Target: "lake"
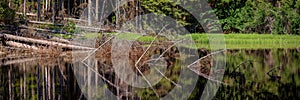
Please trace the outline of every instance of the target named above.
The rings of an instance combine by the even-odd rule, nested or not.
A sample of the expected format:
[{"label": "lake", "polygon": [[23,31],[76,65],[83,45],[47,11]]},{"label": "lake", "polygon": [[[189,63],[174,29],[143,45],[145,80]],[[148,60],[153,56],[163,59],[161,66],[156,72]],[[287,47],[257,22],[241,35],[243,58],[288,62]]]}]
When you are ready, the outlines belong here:
[{"label": "lake", "polygon": [[[212,99],[299,99],[300,95],[300,51],[295,49],[234,49],[226,51],[226,67],[222,81],[218,90]],[[92,96],[85,93],[83,93],[87,91],[78,80],[78,72],[74,72],[73,65],[68,57],[48,57],[34,55],[30,57],[26,56],[12,56],[6,55],[1,57],[2,61],[0,71],[0,100],[11,99],[76,99],[86,99],[87,96]],[[117,79],[116,75],[109,63],[101,58],[96,56],[95,63],[92,65],[96,66],[94,70],[100,73],[97,75],[92,75],[87,79],[97,80],[87,84],[95,84],[91,86],[96,86],[94,90],[103,90],[98,88],[102,88],[97,86],[101,81],[105,83],[103,86],[108,91],[95,92],[106,94],[106,92],[110,92],[115,95],[119,95],[118,99],[157,99],[157,97],[151,88],[140,88],[129,86]],[[175,86],[178,81],[178,75],[180,72],[180,66],[176,59],[171,59],[166,64],[168,68],[165,72],[166,75],[170,80],[166,78],[161,79],[154,87],[157,94],[161,97],[166,96]],[[202,95],[206,83],[211,80],[199,75],[196,85],[189,97],[192,100],[198,100],[201,96],[205,97],[213,94]],[[208,58],[208,60],[204,60],[203,63],[208,63],[203,68],[214,66],[212,58]],[[88,91],[87,93],[94,95],[92,99],[104,99],[102,94],[91,93],[92,91]],[[141,71],[146,75],[149,68],[146,66],[141,68]],[[89,71],[81,70],[77,70],[81,74],[85,75]],[[115,87],[116,84],[119,88]]]}]

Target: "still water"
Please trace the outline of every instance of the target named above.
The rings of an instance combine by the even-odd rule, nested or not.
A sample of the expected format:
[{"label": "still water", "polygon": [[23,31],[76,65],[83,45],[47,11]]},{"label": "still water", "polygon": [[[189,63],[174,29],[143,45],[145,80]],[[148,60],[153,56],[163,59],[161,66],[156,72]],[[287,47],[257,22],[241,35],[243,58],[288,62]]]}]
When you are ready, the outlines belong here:
[{"label": "still water", "polygon": [[[300,95],[300,52],[295,49],[269,49],[247,50],[241,50],[238,49],[234,50],[226,50],[226,70],[222,82],[227,84],[221,84],[219,89],[213,99],[299,99]],[[80,88],[77,83],[70,61],[66,58],[36,58],[22,58],[23,62],[13,57],[5,56],[1,58],[0,79],[0,100],[12,99],[10,100],[19,99],[44,99],[42,100],[51,99],[70,99],[74,100],[81,99],[86,99],[84,93],[82,93]],[[108,85],[109,90],[115,94],[122,95],[120,99],[151,99],[152,95],[142,94],[128,87],[126,88],[131,94],[123,95],[111,86]],[[189,98],[193,100],[198,100],[202,94],[204,88],[204,84],[208,81],[204,78],[199,76],[198,82],[193,92]],[[104,73],[101,69],[106,67],[105,63],[101,65],[100,60],[97,65],[100,73],[107,79],[115,83],[114,73],[109,71]],[[173,86],[168,87],[172,88]]]}]

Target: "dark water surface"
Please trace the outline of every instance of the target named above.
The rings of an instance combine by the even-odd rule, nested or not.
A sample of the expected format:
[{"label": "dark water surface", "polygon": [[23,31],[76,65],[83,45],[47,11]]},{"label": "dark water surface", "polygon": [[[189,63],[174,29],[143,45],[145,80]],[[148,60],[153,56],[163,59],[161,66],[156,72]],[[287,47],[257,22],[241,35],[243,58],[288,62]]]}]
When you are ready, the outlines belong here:
[{"label": "dark water surface", "polygon": [[[228,50],[226,53],[226,68],[223,80],[227,85],[222,84],[213,99],[295,99],[299,100],[300,94],[300,52],[294,49],[262,49],[260,50]],[[70,63],[62,58],[58,58],[56,59],[41,59],[29,60],[24,62],[18,63],[11,62],[6,60],[2,60],[0,71],[0,100],[13,99],[73,99],[85,99],[85,97],[82,93],[77,83]],[[190,97],[190,99],[199,99],[202,93],[204,86],[207,80],[200,76],[196,87]],[[105,72],[104,76],[110,80],[114,80],[113,73],[109,74],[111,72]],[[130,98],[121,98],[126,99],[138,99],[138,96],[144,96],[142,95],[136,95],[132,94]],[[109,87],[112,92],[117,92],[113,88]]]}]

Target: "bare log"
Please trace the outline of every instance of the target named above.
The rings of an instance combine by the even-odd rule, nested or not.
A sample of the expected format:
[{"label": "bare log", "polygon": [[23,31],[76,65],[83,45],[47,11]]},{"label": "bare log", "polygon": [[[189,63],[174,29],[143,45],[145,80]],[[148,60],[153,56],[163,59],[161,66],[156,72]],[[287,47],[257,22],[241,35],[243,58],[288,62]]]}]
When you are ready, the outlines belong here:
[{"label": "bare log", "polygon": [[[28,21],[29,23],[38,24],[52,25],[55,25],[52,23],[48,22],[34,21]],[[60,26],[65,26],[62,24],[54,24]]]},{"label": "bare log", "polygon": [[[110,29],[108,28],[109,29],[101,28],[88,27],[84,26],[76,25],[76,28],[78,28],[82,29],[86,31],[99,32],[99,31],[104,32],[121,32],[123,31]],[[28,21],[29,23],[36,24],[40,24],[51,25],[55,25],[52,23],[48,22],[34,21]],[[42,31],[53,32],[50,30],[36,28],[32,28],[36,30]],[[65,26],[62,24],[54,24],[60,26]],[[57,33],[59,33],[58,31]]]},{"label": "bare log", "polygon": [[44,58],[39,57],[37,58],[27,58],[17,59],[13,60],[5,61],[0,62],[0,65],[3,66],[15,64],[23,63],[37,60],[44,59]]},{"label": "bare log", "polygon": [[13,40],[26,42],[30,43],[39,44],[52,46],[56,46],[66,49],[75,49],[79,50],[77,49],[82,50],[93,50],[94,48],[79,46],[67,44],[57,42],[42,40],[29,38],[17,36],[12,35],[8,34],[1,34],[0,37],[4,38],[4,40]]},{"label": "bare log", "polygon": [[4,52],[0,51],[0,55],[3,55],[7,53]]},{"label": "bare log", "polygon": [[108,29],[100,28],[89,27],[77,25],[76,28],[79,28],[87,31],[100,32],[113,32],[122,33],[122,31],[118,30],[109,29],[108,27]]},{"label": "bare log", "polygon": [[38,48],[37,47],[24,44],[16,42],[10,41],[6,41],[6,45],[13,46],[11,47],[25,48],[34,50],[38,50]]},{"label": "bare log", "polygon": [[[37,17],[37,14],[33,13],[27,13],[24,15],[29,16]],[[17,12],[15,13],[18,15],[23,15],[25,13]],[[41,16],[43,16],[42,14]]]},{"label": "bare log", "polygon": [[49,40],[59,42],[63,43],[72,44],[71,42],[65,39],[60,38],[56,37],[54,37]]}]

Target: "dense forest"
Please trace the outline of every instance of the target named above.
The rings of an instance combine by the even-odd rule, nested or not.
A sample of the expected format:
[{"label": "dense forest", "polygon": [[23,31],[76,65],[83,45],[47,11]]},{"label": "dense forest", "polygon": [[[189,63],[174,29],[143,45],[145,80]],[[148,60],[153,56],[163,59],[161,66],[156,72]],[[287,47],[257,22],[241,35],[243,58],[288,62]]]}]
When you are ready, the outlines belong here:
[{"label": "dense forest", "polygon": [[[190,13],[178,5],[178,2],[173,2],[170,0],[134,0],[126,3],[108,15],[102,15],[104,14],[101,8],[113,2],[106,0],[2,0],[0,3],[0,20],[2,24],[12,24],[18,21],[30,20],[43,21],[48,21],[54,23],[58,23],[65,24],[66,22],[64,18],[80,18],[81,15],[86,7],[88,7],[89,2],[92,4],[96,4],[95,7],[99,9],[95,11],[96,15],[105,25],[109,25],[113,28],[118,28],[121,23],[130,20],[139,15],[150,13],[156,13],[169,16],[176,19],[177,21],[192,33],[202,33],[204,32],[202,27]],[[300,0],[229,0],[206,0],[211,7],[218,18],[222,26],[224,33],[248,33],[271,34],[300,34]],[[116,4],[120,4],[121,0],[117,0]],[[20,20],[13,20],[17,18]],[[188,2],[194,2],[192,0]]]}]

